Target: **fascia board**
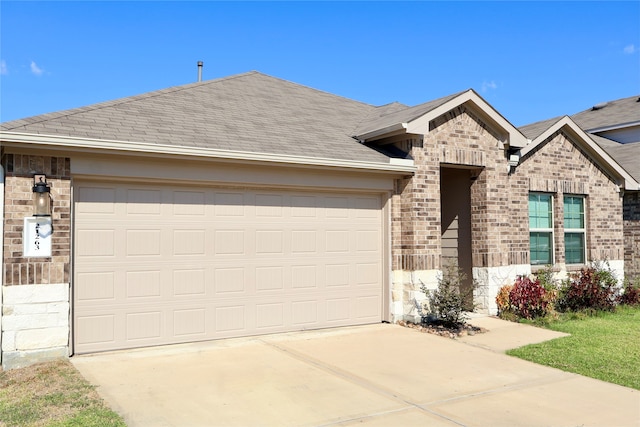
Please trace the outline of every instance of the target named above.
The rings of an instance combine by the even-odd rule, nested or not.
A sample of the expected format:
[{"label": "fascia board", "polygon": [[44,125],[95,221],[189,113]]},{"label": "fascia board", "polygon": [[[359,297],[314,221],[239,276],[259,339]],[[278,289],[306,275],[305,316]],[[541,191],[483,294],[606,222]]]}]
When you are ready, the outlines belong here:
[{"label": "fascia board", "polygon": [[583,141],[590,152],[597,155],[605,164],[605,168],[613,172],[621,178],[624,182],[624,189],[629,190],[640,190],[640,184],[603,149],[596,143],[568,116],[564,116],[532,141],[528,146],[521,150],[521,157],[523,157],[542,143],[554,133],[566,126],[579,137]]},{"label": "fascia board", "polygon": [[633,121],[635,122],[631,122],[614,125],[610,125],[593,128],[587,129],[584,130],[590,133],[595,133],[604,132],[612,130],[620,130],[632,127],[639,126],[640,126],[640,121]]},{"label": "fascia board", "polygon": [[366,170],[371,171],[412,174],[417,170],[414,165],[390,163],[386,164],[370,162],[300,156],[265,153],[257,153],[238,151],[191,147],[124,141],[94,139],[51,135],[31,134],[12,132],[0,132],[0,144],[5,143],[35,145],[53,148],[60,147],[87,152],[97,152],[106,151],[144,154],[148,155],[208,158],[242,162],[298,165],[303,166],[329,167]]},{"label": "fascia board", "polygon": [[360,141],[370,141],[374,140],[379,137],[383,137],[392,136],[398,134],[406,133],[407,123],[397,123],[392,125],[366,133],[361,135],[357,135],[356,138]]},{"label": "fascia board", "polygon": [[509,135],[509,146],[516,148],[522,148],[526,146],[528,142],[524,135],[472,90],[469,90],[448,101],[419,117],[409,122],[407,128],[407,133],[427,134],[429,130],[429,122],[466,102],[471,101],[485,114],[492,120],[505,130]]}]

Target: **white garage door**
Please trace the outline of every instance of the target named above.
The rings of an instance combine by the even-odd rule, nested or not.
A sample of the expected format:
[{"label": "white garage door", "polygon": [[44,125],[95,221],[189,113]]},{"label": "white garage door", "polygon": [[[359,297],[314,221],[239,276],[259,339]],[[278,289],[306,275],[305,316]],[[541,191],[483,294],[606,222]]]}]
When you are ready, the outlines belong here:
[{"label": "white garage door", "polygon": [[111,184],[84,182],[75,185],[74,308],[74,352],[81,353],[297,330],[380,322],[382,318],[383,260],[381,199],[379,195],[159,186],[117,183]]}]

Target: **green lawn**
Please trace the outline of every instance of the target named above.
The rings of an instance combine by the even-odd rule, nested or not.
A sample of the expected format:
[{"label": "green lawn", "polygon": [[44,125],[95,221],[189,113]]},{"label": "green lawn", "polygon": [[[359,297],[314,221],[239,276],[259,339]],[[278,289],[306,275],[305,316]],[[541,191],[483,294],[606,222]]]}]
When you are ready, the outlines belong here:
[{"label": "green lawn", "polygon": [[548,366],[640,390],[640,307],[620,306],[615,313],[602,312],[590,317],[571,315],[564,315],[560,320],[549,323],[544,327],[571,334],[571,336],[557,339],[543,343],[531,345],[508,351],[507,354]]}]

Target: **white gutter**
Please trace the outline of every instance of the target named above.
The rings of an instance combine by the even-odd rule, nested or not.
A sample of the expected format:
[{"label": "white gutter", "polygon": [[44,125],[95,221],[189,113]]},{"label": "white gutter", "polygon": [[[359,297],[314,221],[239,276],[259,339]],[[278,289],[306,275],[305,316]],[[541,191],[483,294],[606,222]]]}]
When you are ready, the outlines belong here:
[{"label": "white gutter", "polygon": [[391,135],[406,133],[408,123],[397,123],[392,125],[363,134],[357,136],[357,140],[364,141],[373,140],[377,137],[382,136],[393,136]]},{"label": "white gutter", "polygon": [[416,169],[414,165],[390,163],[386,164],[374,162],[321,158],[283,154],[259,153],[218,149],[137,142],[95,139],[63,136],[34,134],[0,131],[0,142],[47,146],[52,148],[61,147],[80,149],[84,151],[95,151],[104,150],[137,153],[181,156],[257,162],[313,166],[321,166],[387,172],[414,173]]},{"label": "white gutter", "polygon": [[634,127],[640,125],[640,121],[633,121],[635,122],[630,122],[613,125],[609,125],[587,129],[585,129],[586,132],[593,133],[605,132],[611,130],[622,130],[628,128]]}]

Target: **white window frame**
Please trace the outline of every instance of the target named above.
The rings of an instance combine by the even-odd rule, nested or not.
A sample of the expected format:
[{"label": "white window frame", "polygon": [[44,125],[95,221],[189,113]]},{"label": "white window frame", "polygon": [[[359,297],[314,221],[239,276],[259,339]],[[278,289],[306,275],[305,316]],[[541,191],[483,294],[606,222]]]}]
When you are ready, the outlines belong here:
[{"label": "white window frame", "polygon": [[[571,265],[578,265],[586,263],[587,239],[586,226],[587,220],[586,198],[584,195],[570,194],[563,194],[563,205],[564,209],[563,216],[563,222],[564,226],[563,235],[563,240],[565,248],[565,263]],[[576,198],[582,200],[582,214],[583,218],[582,223],[582,228],[570,228],[566,227],[566,198]],[[582,261],[577,263],[569,263],[566,254],[567,254],[566,245],[566,236],[568,233],[577,234],[582,234],[583,246]]]},{"label": "white window frame", "polygon": [[[550,193],[534,192],[530,192],[528,199],[528,208],[527,210],[529,223],[530,247],[530,261],[531,265],[540,265],[555,264],[555,239],[554,226],[555,222],[554,217],[554,195]],[[539,228],[531,227],[530,204],[531,202],[530,197],[533,195],[544,196],[548,196],[550,201],[550,228]],[[550,255],[550,259],[549,263],[534,262],[532,255],[532,248],[531,233],[549,233]]]}]

